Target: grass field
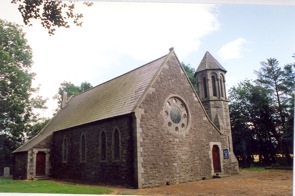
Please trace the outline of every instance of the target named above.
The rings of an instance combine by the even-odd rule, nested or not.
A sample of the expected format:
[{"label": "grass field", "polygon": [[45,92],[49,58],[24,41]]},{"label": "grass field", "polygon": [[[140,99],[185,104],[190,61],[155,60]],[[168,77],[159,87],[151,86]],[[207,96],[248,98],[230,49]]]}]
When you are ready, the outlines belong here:
[{"label": "grass field", "polygon": [[16,193],[53,193],[74,194],[108,194],[112,192],[112,190],[110,189],[98,186],[94,186],[69,184],[61,183],[45,180],[33,181],[13,180],[10,178],[6,178],[0,177],[0,192],[3,193],[7,193],[11,192]]},{"label": "grass field", "polygon": [[264,171],[266,170],[265,167],[251,167],[247,168],[243,168],[243,170],[250,171],[261,171],[259,172]]}]

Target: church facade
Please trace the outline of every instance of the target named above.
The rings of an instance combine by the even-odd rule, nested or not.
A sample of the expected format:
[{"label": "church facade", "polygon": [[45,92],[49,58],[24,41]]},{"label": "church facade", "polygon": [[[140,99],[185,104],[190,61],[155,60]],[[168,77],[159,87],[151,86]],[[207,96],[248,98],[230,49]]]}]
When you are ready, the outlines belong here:
[{"label": "church facade", "polygon": [[72,97],[64,103],[62,108],[43,129],[38,135],[14,151],[15,158],[14,179],[30,179],[48,177],[68,180],[93,182],[139,188],[181,183],[200,180],[218,174],[234,174],[239,172],[238,163],[233,152],[228,105],[225,86],[225,70],[209,52],[205,54],[195,74],[198,86],[198,96],[193,88],[173,49],[170,49],[168,54],[127,73],[95,87],[83,93]]}]

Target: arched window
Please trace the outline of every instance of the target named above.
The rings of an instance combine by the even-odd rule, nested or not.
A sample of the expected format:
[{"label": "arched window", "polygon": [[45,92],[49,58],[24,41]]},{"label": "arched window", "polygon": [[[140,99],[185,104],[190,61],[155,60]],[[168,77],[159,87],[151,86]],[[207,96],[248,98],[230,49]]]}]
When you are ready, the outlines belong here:
[{"label": "arched window", "polygon": [[100,135],[100,160],[105,161],[107,160],[107,146],[106,135],[105,131],[102,131]]},{"label": "arched window", "polygon": [[86,160],[86,139],[84,134],[82,134],[80,140],[80,160],[81,162],[85,162]]},{"label": "arched window", "polygon": [[221,75],[220,80],[220,87],[221,97],[224,97],[224,89],[223,78]]},{"label": "arched window", "polygon": [[116,128],[113,132],[112,142],[113,152],[113,159],[116,160],[120,160],[121,154],[121,144],[120,131],[117,129]]},{"label": "arched window", "polygon": [[223,85],[224,95],[225,99],[227,95],[226,94],[225,81],[224,76],[222,76],[223,80]]},{"label": "arched window", "polygon": [[214,96],[216,97],[217,95],[217,91],[216,80],[215,76],[211,76],[212,87],[213,95]]},{"label": "arched window", "polygon": [[204,97],[207,98],[207,82],[206,77],[203,77],[203,85]]},{"label": "arched window", "polygon": [[62,162],[67,162],[68,160],[68,138],[66,137],[64,137],[62,145]]}]

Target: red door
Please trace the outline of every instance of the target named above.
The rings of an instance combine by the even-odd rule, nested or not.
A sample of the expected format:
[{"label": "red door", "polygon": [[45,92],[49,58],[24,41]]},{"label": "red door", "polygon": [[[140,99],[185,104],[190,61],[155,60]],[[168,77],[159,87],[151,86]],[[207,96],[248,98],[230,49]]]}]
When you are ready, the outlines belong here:
[{"label": "red door", "polygon": [[36,176],[44,176],[45,174],[45,168],[46,156],[45,152],[38,152],[36,158]]},{"label": "red door", "polygon": [[221,172],[220,156],[220,151],[218,145],[213,145],[212,152],[213,161],[214,173]]}]

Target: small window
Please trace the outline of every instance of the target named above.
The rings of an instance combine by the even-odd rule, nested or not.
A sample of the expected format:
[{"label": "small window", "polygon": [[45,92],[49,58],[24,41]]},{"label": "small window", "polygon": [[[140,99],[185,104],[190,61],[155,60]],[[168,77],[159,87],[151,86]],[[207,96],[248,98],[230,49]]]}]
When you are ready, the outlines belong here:
[{"label": "small window", "polygon": [[66,137],[64,137],[62,145],[62,162],[66,163],[68,160],[68,138]]},{"label": "small window", "polygon": [[206,77],[203,77],[203,85],[204,97],[207,98],[207,84]]},{"label": "small window", "polygon": [[113,140],[112,138],[113,146],[112,144],[113,150],[113,159],[116,160],[120,160],[121,154],[121,142],[120,133],[118,129],[115,129],[113,132]]},{"label": "small window", "polygon": [[81,162],[85,162],[86,160],[86,139],[84,134],[82,134],[80,141],[80,160]]},{"label": "small window", "polygon": [[217,97],[217,93],[216,80],[215,76],[212,76],[211,78],[212,82],[212,86],[213,96]]},{"label": "small window", "polygon": [[105,161],[107,160],[107,146],[106,135],[105,131],[102,131],[100,135],[100,160]]}]

